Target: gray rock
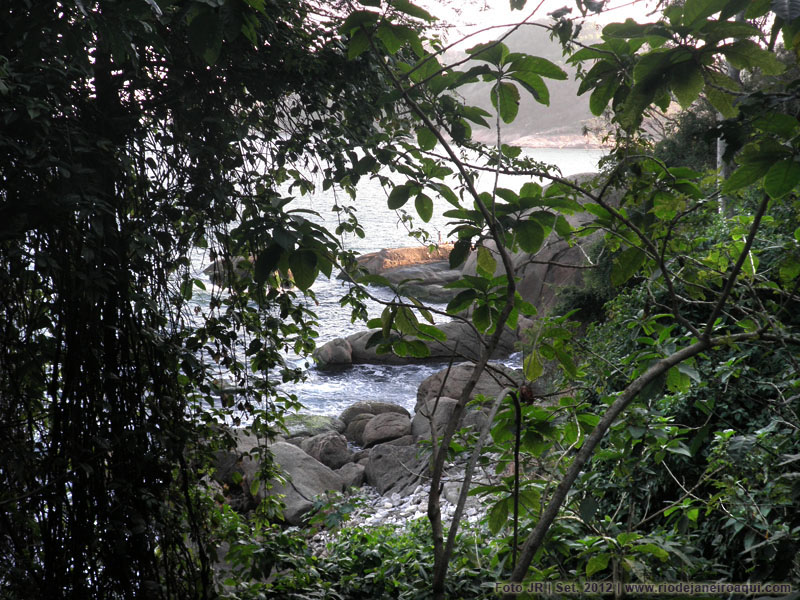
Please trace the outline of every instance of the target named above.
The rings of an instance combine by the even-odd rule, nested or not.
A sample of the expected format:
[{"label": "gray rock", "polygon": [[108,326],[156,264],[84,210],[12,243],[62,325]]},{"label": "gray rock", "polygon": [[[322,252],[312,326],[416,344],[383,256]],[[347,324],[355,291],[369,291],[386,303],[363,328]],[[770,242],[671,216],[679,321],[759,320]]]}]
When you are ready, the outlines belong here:
[{"label": "gray rock", "polygon": [[383,443],[394,445],[403,446],[407,446],[416,444],[417,438],[410,434],[398,438]]},{"label": "gray rock", "polygon": [[377,444],[402,437],[411,433],[411,422],[408,416],[392,412],[376,415],[366,424],[363,434],[363,444],[366,449]]},{"label": "gray rock", "polygon": [[359,487],[364,483],[365,477],[365,467],[366,466],[351,462],[344,465],[336,471],[342,478],[344,482],[345,488],[354,487]]},{"label": "gray rock", "polygon": [[[368,346],[370,338],[380,330],[371,330],[355,333],[346,338],[351,348],[351,364],[414,364],[435,361],[446,361],[456,354],[460,357],[474,360],[478,358],[480,347],[484,342],[469,323],[457,320],[437,325],[446,337],[446,341],[431,341],[425,342],[429,350],[429,356],[423,359],[410,357],[402,357],[391,353],[377,354],[375,346]],[[498,358],[507,356],[514,351],[514,345],[517,339],[516,332],[506,327],[492,357]]]},{"label": "gray rock", "polygon": [[398,493],[402,496],[408,496],[419,485],[422,478],[429,474],[429,453],[416,446],[400,446],[388,444],[380,444],[372,448],[365,473],[367,483],[373,486],[382,494]]},{"label": "gray rock", "polygon": [[347,426],[345,433],[346,438],[362,448],[363,446],[363,436],[364,430],[367,424],[375,415],[370,413],[360,413],[351,420]]},{"label": "gray rock", "polygon": [[404,407],[390,403],[375,401],[368,401],[364,402],[356,402],[341,413],[339,419],[348,426],[352,420],[362,413],[367,413],[372,415],[376,415],[391,412],[405,415],[410,417],[409,413]]},{"label": "gray rock", "polygon": [[275,463],[287,474],[287,481],[285,485],[272,479],[267,489],[262,485],[258,495],[264,498],[267,494],[276,495],[281,494],[285,496],[283,500],[285,504],[284,517],[287,522],[292,525],[300,524],[303,516],[311,509],[313,498],[318,495],[330,491],[342,491],[345,483],[343,477],[295,446],[284,442],[277,442],[268,447],[273,454]]},{"label": "gray rock", "polygon": [[[430,399],[420,406],[412,421],[412,434],[418,438],[430,440],[431,420],[434,420],[436,425],[435,429],[437,437],[441,436],[451,419],[458,402],[457,400],[442,396],[437,403],[435,398]],[[479,431],[487,420],[487,416],[481,411],[467,407],[461,417],[458,428],[472,427]]]},{"label": "gray rock", "polygon": [[285,417],[284,422],[289,437],[296,437],[300,436],[307,437],[330,431],[334,431],[338,433],[343,433],[345,429],[345,424],[341,420],[334,417],[318,415],[300,414],[293,414]]},{"label": "gray rock", "polygon": [[316,349],[313,353],[313,357],[319,367],[340,366],[352,365],[352,348],[348,340],[343,338],[336,338]]},{"label": "gray rock", "polygon": [[348,447],[346,438],[342,435],[334,431],[329,431],[305,439],[300,443],[300,448],[308,454],[335,471],[347,463],[352,461],[353,453]]},{"label": "gray rock", "polygon": [[455,399],[447,397],[440,397],[437,402],[436,397],[425,402],[416,412],[412,421],[411,433],[418,438],[429,440],[431,432],[431,421],[435,422],[435,429],[437,437],[441,436],[449,421],[458,403]]},{"label": "gray rock", "polygon": [[[453,398],[459,398],[463,389],[474,371],[474,365],[470,363],[461,363],[453,366],[448,375],[446,368],[424,379],[418,388],[415,412],[419,412],[420,406],[437,395],[442,385],[442,381],[447,374],[447,380],[442,391],[442,396]],[[479,393],[493,399],[505,387],[518,387],[523,383],[524,379],[522,372],[497,363],[489,363],[486,370],[482,373],[470,397],[475,398]]]}]

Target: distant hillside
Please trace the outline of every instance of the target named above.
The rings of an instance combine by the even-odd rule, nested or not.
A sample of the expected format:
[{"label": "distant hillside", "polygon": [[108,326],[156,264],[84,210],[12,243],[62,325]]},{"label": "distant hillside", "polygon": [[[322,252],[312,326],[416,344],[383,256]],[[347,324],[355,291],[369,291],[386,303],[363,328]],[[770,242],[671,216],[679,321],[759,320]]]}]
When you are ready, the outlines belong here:
[{"label": "distant hillside", "polygon": [[[545,79],[550,95],[550,105],[546,106],[536,102],[527,91],[521,89],[521,101],[519,114],[513,123],[502,126],[504,142],[522,146],[537,147],[599,146],[599,139],[595,136],[584,136],[582,132],[584,127],[597,122],[589,110],[588,95],[577,96],[579,82],[574,80],[575,69],[566,63],[559,44],[549,38],[549,31],[537,26],[523,26],[503,41],[514,52],[523,52],[549,59],[568,73],[568,79],[563,81]],[[491,83],[475,83],[458,89],[468,104],[475,105],[495,114],[489,95]],[[476,125],[473,129],[473,137],[479,141],[491,143],[497,138],[494,128],[488,129]],[[599,31],[587,25],[580,39],[584,43],[593,43],[599,39]],[[464,52],[447,54],[446,59],[450,62],[465,57]]]}]

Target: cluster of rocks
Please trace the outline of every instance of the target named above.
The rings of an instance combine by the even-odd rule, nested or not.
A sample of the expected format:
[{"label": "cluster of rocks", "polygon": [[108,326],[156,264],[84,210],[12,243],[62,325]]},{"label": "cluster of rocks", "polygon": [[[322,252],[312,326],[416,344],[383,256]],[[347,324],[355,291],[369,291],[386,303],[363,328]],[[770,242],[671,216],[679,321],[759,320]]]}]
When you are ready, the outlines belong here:
[{"label": "cluster of rocks", "polygon": [[[241,511],[250,510],[269,495],[281,495],[285,505],[284,518],[289,525],[299,525],[312,506],[316,497],[327,492],[339,492],[366,484],[387,500],[373,506],[376,511],[393,508],[402,503],[405,509],[391,511],[400,518],[423,515],[429,471],[431,428],[440,434],[451,419],[457,402],[452,396],[457,396],[474,369],[472,363],[463,363],[433,375],[420,384],[414,415],[399,405],[381,402],[358,402],[345,409],[338,417],[298,416],[287,421],[288,436],[269,442],[257,438],[245,430],[235,430],[236,450],[218,452],[214,479],[223,488],[230,504]],[[473,395],[496,396],[504,387],[520,385],[520,373],[496,363],[481,376]],[[285,480],[273,479],[265,485],[259,483],[262,462],[270,456],[286,475]],[[468,409],[462,417],[461,427],[481,428],[488,417],[479,409]],[[456,495],[446,479],[445,497]],[[456,480],[461,476],[456,472],[448,475]],[[366,521],[371,524],[375,519],[367,517]]]}]

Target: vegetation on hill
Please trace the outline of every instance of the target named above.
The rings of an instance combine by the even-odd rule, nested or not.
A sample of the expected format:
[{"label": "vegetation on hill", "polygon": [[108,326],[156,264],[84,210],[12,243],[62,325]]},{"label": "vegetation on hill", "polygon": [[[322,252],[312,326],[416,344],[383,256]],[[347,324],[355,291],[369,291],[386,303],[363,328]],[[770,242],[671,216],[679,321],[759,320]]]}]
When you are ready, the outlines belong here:
[{"label": "vegetation on hill", "polygon": [[[666,6],[658,22],[609,24],[590,44],[575,42],[573,22],[563,18],[551,24],[595,116],[607,110],[614,147],[596,181],[565,181],[507,144],[503,129],[518,118],[523,95],[545,105],[550,82],[569,79],[559,62],[498,41],[474,46],[466,61],[445,65],[437,42],[424,34],[434,17],[407,0],[316,5],[292,0],[74,1],[19,2],[2,9],[0,49],[0,410],[4,443],[0,452],[0,594],[10,598],[265,598],[484,597],[499,582],[587,581],[602,584],[655,581],[787,582],[800,587],[800,417],[800,154],[796,64],[800,49],[800,11],[794,2],[691,0]],[[362,177],[377,178],[387,191],[387,203],[424,229],[436,201],[451,204],[454,268],[475,250],[476,272],[451,285],[460,291],[444,312],[485,336],[474,371],[441,438],[432,439],[432,479],[426,519],[403,530],[352,531],[332,544],[326,557],[312,556],[305,541],[310,532],[280,525],[280,499],[270,495],[248,516],[219,501],[208,479],[215,451],[234,443],[223,424],[243,419],[258,436],[273,437],[297,399],[279,394],[276,384],[301,376],[283,361],[287,347],[308,354],[314,347],[314,314],[304,302],[316,277],[342,265],[364,285],[336,234],[360,231],[353,208]],[[602,240],[590,253],[585,290],[564,298],[561,310],[542,316],[518,293],[512,254],[536,254],[550,235],[575,245],[594,233]],[[480,439],[456,437],[457,423],[504,327],[523,317],[536,319],[523,358],[526,385],[483,402],[497,414]],[[652,144],[642,122],[675,102],[695,115],[707,101],[721,120],[680,119],[725,141],[730,175],[677,160]],[[460,454],[471,463],[496,467],[500,483],[476,487],[488,510],[480,530],[461,530],[459,507],[451,524],[442,523],[439,495],[445,463]],[[425,340],[442,338],[429,307],[399,295],[374,320],[378,351],[425,357]],[[227,259],[255,257],[199,317],[187,310],[195,287],[188,265],[197,248]],[[347,191],[337,232],[319,228],[292,207],[292,196],[335,185]],[[476,144],[472,131],[491,125],[489,111],[462,101],[464,85],[486,83],[500,133],[495,145]],[[477,169],[531,176],[519,189],[474,187]],[[215,364],[230,371],[242,394],[216,401],[211,373]],[[362,319],[367,288],[357,284],[341,303]],[[263,450],[263,466],[252,496],[277,472]],[[341,500],[325,509],[329,527],[348,511]],[[566,219],[578,213],[590,219],[579,228]],[[297,289],[278,290],[290,271]],[[474,467],[469,466],[462,494],[468,494]]]}]

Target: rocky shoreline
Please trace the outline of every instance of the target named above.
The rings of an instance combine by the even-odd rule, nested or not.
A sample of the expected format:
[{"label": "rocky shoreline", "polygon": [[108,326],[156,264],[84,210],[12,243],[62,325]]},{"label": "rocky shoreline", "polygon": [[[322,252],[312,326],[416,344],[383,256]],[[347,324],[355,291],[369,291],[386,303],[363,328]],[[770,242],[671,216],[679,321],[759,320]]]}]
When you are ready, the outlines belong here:
[{"label": "rocky shoreline", "polygon": [[[368,525],[424,516],[427,503],[431,429],[440,434],[451,417],[457,401],[438,392],[454,394],[462,386],[474,368],[471,363],[462,363],[449,369],[446,385],[441,387],[446,369],[427,378],[419,388],[414,415],[398,405],[380,402],[357,402],[335,417],[308,416],[307,425],[303,415],[288,419],[287,434],[271,441],[259,439],[246,429],[230,430],[236,441],[235,450],[217,452],[213,481],[226,502],[241,512],[252,510],[266,497],[281,494],[285,505],[284,520],[289,525],[302,525],[317,496],[364,486],[373,500],[357,516]],[[482,374],[473,395],[497,396],[504,387],[519,385],[522,381],[521,373],[499,364]],[[449,465],[443,490],[445,519],[451,514],[460,489],[459,481],[463,476],[463,465]],[[258,480],[265,452],[269,452],[286,475],[286,482],[272,480],[265,485]],[[480,430],[488,418],[483,410],[469,408],[461,419],[460,427]],[[477,509],[467,513],[467,517],[477,517]]]}]

